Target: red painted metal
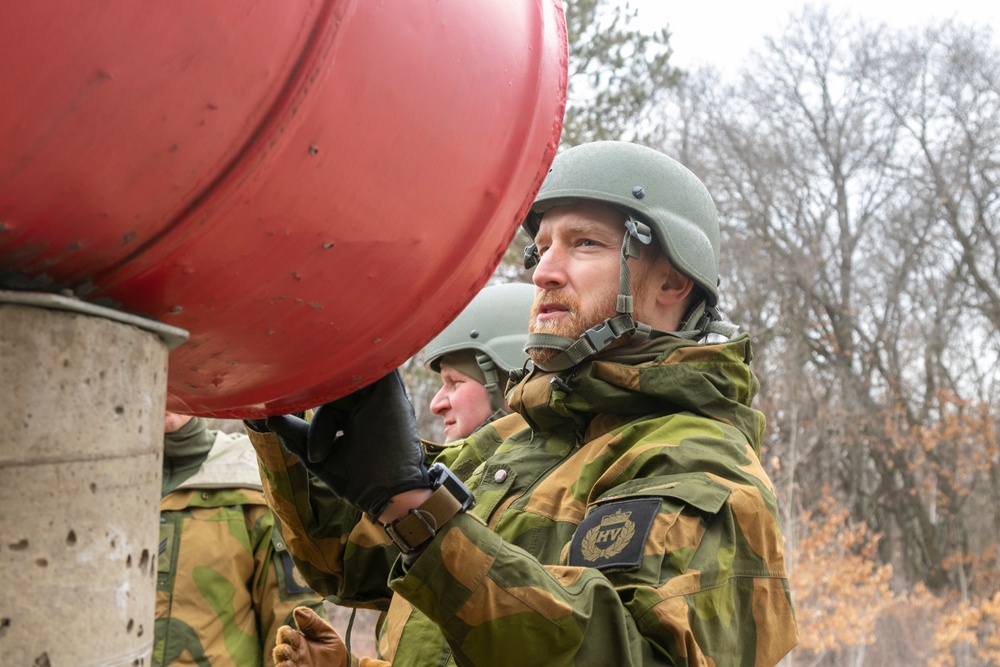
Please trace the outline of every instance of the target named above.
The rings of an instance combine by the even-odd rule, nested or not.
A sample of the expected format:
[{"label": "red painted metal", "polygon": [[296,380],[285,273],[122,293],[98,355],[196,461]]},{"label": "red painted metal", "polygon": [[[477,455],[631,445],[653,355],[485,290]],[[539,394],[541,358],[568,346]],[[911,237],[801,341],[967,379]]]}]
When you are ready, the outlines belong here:
[{"label": "red painted metal", "polygon": [[71,289],[87,300],[115,305],[188,330],[192,339],[169,356],[168,405],[172,410],[223,417],[252,417],[303,409],[345,394],[377,378],[412,355],[461,310],[491,275],[546,173],[558,143],[566,91],[565,30],[559,0],[337,0],[309,2],[172,0],[168,3],[137,3],[132,0],[34,0],[0,5],[0,283]]}]

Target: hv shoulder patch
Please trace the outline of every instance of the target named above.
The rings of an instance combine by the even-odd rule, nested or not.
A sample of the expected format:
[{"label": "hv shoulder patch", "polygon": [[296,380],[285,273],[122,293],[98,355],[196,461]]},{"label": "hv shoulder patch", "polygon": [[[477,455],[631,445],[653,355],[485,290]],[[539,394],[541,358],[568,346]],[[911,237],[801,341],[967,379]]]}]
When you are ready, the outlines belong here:
[{"label": "hv shoulder patch", "polygon": [[603,503],[589,513],[577,528],[571,542],[568,561],[571,566],[591,567],[602,570],[634,570],[640,567],[647,538],[661,505],[661,499],[656,496]]}]

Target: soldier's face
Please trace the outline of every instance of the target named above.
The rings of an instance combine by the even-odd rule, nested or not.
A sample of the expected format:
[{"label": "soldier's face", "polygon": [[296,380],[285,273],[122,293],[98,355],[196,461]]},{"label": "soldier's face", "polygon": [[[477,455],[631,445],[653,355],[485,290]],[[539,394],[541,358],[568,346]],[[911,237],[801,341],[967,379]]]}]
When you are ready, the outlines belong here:
[{"label": "soldier's face", "polygon": [[[591,327],[615,316],[619,282],[621,249],[624,233],[624,214],[609,206],[592,202],[581,203],[554,208],[543,215],[535,241],[540,258],[533,275],[536,294],[529,325],[530,333],[548,333],[574,339]],[[633,291],[636,299],[635,312],[637,319],[645,307],[644,294],[639,287],[644,281],[646,261],[633,261],[632,265]],[[557,353],[553,350],[531,348],[529,354],[535,363],[542,366]]]},{"label": "soldier's face", "polygon": [[484,385],[458,370],[442,363],[440,368],[442,386],[430,403],[431,412],[443,419],[445,440],[449,442],[469,436],[492,414],[489,394]]},{"label": "soldier's face", "polygon": [[164,422],[164,433],[174,433],[188,423],[192,418],[191,416],[170,412],[169,411],[165,413]]}]

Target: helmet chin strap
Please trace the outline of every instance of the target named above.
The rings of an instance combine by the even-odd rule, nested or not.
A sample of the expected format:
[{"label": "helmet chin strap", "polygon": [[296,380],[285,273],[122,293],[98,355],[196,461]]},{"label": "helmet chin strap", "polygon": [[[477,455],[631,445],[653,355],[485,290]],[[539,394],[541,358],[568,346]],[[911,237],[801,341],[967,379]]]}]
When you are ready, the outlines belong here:
[{"label": "helmet chin strap", "polygon": [[740,331],[738,326],[725,320],[720,312],[714,307],[708,306],[706,301],[702,300],[691,310],[677,331],[673,335],[682,338],[696,340],[710,334],[719,334],[730,340]]},{"label": "helmet chin strap", "polygon": [[[504,406],[505,399],[503,391],[504,387],[500,384],[501,378],[498,367],[490,356],[481,352],[477,352],[476,357],[477,364],[483,372],[485,377],[485,381],[484,385],[489,395],[492,413],[486,423],[488,423],[509,413]],[[506,377],[504,381],[506,384]]]},{"label": "helmet chin strap", "polygon": [[[650,228],[629,215],[625,222],[626,230],[622,245],[619,277],[620,283],[616,306],[616,315],[586,330],[576,339],[549,333],[529,333],[525,348],[550,349],[559,351],[543,365],[536,364],[542,371],[557,372],[569,369],[602,350],[623,336],[631,336],[634,341],[639,342],[666,334],[633,319],[633,298],[630,287],[631,275],[627,260],[638,258],[640,245],[648,245],[653,241]],[[674,335],[694,340],[698,339],[709,333],[719,333],[729,338],[738,330],[736,326],[724,321],[718,310],[701,301],[691,312]],[[533,243],[525,249],[524,264],[526,269],[532,268],[539,260],[536,247]]]}]

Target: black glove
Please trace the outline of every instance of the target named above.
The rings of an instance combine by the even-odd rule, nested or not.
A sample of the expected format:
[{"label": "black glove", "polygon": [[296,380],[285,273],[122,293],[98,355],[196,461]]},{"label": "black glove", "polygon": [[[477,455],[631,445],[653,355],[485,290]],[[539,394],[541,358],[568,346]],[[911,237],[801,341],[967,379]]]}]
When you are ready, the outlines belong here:
[{"label": "black glove", "polygon": [[[266,423],[266,418],[264,419],[246,419],[242,420],[245,427],[249,430],[261,433],[266,433],[271,432]],[[304,411],[294,413],[294,416],[304,420],[305,415]]]},{"label": "black glove", "polygon": [[311,422],[292,416],[267,417],[266,426],[277,434],[285,447],[300,457],[307,468],[337,494],[375,519],[385,511],[392,496],[408,490],[431,486],[424,460],[424,451],[416,429],[414,413],[397,370],[348,396],[327,403],[317,409]]}]

